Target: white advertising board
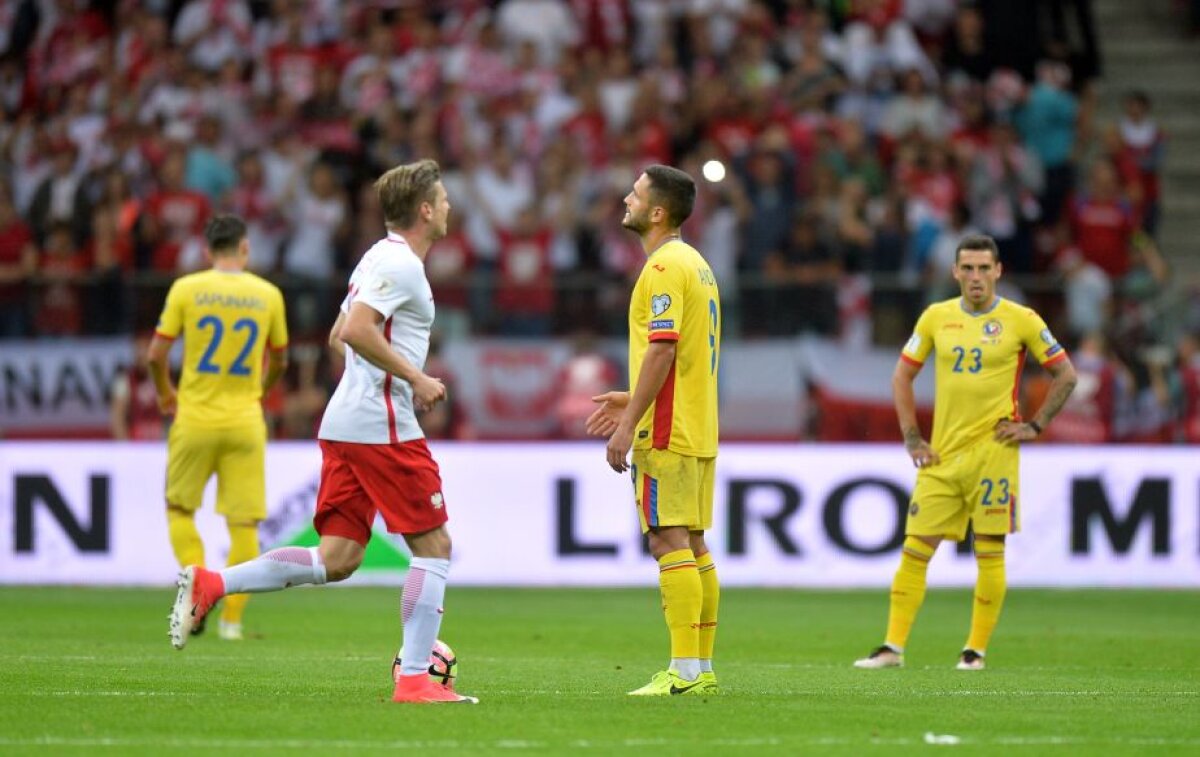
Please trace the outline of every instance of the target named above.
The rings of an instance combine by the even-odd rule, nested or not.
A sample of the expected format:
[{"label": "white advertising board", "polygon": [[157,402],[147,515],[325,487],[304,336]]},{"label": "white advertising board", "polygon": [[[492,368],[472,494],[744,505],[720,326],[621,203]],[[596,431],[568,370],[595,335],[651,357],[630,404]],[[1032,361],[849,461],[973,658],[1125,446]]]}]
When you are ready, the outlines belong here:
[{"label": "white advertising board", "polygon": [[[718,462],[715,525],[709,539],[725,586],[884,587],[895,570],[913,469],[896,445],[747,445],[725,444]],[[608,470],[600,443],[467,444],[439,442],[432,445],[442,470],[454,544],[453,581],[465,585],[652,585],[657,580],[652,560],[642,551],[628,478]],[[1007,564],[1011,585],[1200,587],[1200,469],[1194,449],[1179,447],[1057,447],[1036,445],[1023,452],[1021,490],[1022,532],[1010,538]],[[168,543],[163,503],[165,448],[159,444],[0,442],[0,583],[143,585],[168,585],[177,569]],[[312,443],[278,443],[268,449],[268,518],[259,530],[264,547],[310,541],[320,451]],[[380,536],[355,582],[394,582],[405,562],[400,540]],[[974,559],[945,544],[931,565],[931,585],[973,585]],[[212,566],[222,564],[228,543],[223,521],[211,512],[212,489],[198,520]]]}]

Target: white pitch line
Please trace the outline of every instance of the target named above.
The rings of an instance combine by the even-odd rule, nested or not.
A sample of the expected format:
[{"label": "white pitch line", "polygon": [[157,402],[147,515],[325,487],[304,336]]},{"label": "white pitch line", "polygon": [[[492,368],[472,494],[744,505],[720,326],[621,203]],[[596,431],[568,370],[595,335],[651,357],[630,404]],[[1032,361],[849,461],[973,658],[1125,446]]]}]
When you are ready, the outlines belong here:
[{"label": "white pitch line", "polygon": [[[0,737],[0,746],[21,747],[150,747],[154,748],[293,749],[357,750],[362,749],[541,749],[561,747],[611,750],[615,748],[638,749],[675,745],[680,742],[663,738],[631,738],[619,740],[578,740],[565,741],[507,739],[492,741],[331,739],[262,739],[97,737],[79,738],[44,736],[25,738]],[[1072,745],[1103,746],[1133,745],[1200,747],[1200,739],[1145,738],[1141,737],[1113,738],[1069,737],[1048,735],[1031,737],[1001,736],[986,738],[961,737],[959,745],[1050,746]],[[720,739],[708,742],[708,746],[747,747],[772,746],[913,746],[924,743],[923,739],[903,737],[885,738],[872,737],[854,738],[843,736],[811,736],[799,739],[774,738]]]}]

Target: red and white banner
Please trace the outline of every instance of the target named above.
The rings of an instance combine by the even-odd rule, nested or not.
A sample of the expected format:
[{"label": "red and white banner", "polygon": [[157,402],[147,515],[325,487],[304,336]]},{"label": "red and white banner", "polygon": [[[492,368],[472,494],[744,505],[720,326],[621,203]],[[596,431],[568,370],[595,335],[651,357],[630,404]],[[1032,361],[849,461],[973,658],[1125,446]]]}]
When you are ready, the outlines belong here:
[{"label": "red and white banner", "polygon": [[[913,469],[899,445],[726,445],[718,458],[715,526],[708,539],[726,586],[887,587],[895,570]],[[438,443],[431,445],[442,470],[455,548],[452,581],[470,585],[654,585],[657,574],[639,535],[629,479],[607,468],[601,443]],[[1010,538],[1007,564],[1011,584],[1021,586],[1200,587],[1200,472],[1194,449],[1173,447],[1071,447],[1034,445],[1023,451],[1021,493],[1023,530]],[[165,449],[159,444],[0,443],[0,583],[168,585],[177,569],[168,543],[163,501]],[[259,529],[264,548],[300,541],[309,529],[319,472],[319,452],[313,443],[280,443],[268,448],[268,518]],[[968,586],[975,580],[974,558],[945,543],[930,567],[931,584]],[[222,564],[228,543],[223,522],[211,512],[212,492],[198,519],[211,566]],[[356,580],[396,582],[398,573],[385,560]]]}]

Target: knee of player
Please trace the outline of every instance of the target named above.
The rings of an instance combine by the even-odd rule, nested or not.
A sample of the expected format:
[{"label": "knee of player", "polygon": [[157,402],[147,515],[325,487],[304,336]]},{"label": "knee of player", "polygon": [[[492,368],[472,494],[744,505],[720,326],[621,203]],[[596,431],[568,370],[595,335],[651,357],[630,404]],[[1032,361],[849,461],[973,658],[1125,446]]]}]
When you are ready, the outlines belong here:
[{"label": "knee of player", "polygon": [[325,564],[327,582],[338,582],[349,578],[357,569],[361,565],[362,559],[362,554],[352,557],[337,556],[329,558]]}]

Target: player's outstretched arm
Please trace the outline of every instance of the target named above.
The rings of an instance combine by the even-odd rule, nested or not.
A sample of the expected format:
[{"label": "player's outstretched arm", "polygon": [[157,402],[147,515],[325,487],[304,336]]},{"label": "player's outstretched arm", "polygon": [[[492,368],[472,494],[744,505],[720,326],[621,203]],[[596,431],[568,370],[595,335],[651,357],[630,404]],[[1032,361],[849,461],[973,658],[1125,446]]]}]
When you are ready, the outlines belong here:
[{"label": "player's outstretched arm", "polygon": [[338,336],[340,340],[350,347],[356,354],[377,367],[407,382],[412,386],[414,402],[418,410],[426,410],[446,397],[446,390],[441,380],[429,376],[393,350],[379,327],[384,319],[382,314],[365,304],[357,302],[352,305]]},{"label": "player's outstretched arm", "polygon": [[912,459],[915,466],[919,468],[937,464],[940,460],[939,456],[922,437],[917,420],[915,396],[912,384],[923,366],[901,359],[897,363],[892,380],[893,399],[906,450]]},{"label": "player's outstretched arm", "polygon": [[590,435],[608,437],[616,430],[624,409],[629,403],[630,393],[622,391],[612,391],[592,397],[592,401],[600,405],[586,420],[585,427],[586,433]]},{"label": "player's outstretched arm", "polygon": [[997,425],[995,434],[996,440],[1012,442],[1029,441],[1035,439],[1052,421],[1065,404],[1077,384],[1077,374],[1069,358],[1065,358],[1044,366],[1052,375],[1052,383],[1041,406],[1033,416],[1030,422],[1020,423],[1009,421],[1002,421]]}]

